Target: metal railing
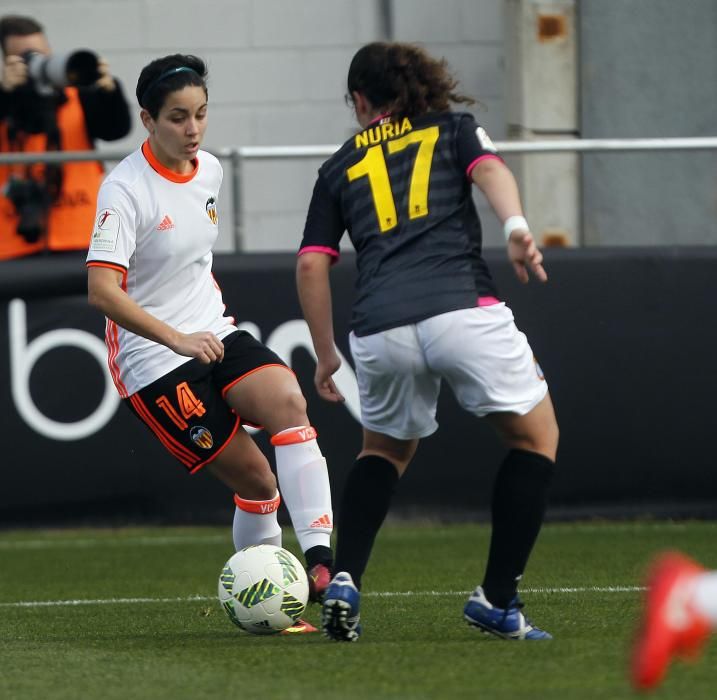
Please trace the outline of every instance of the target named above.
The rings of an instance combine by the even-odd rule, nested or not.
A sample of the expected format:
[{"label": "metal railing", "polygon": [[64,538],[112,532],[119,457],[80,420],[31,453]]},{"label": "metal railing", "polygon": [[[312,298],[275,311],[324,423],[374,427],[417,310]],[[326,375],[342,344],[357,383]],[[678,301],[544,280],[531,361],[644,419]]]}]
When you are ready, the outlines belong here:
[{"label": "metal railing", "polygon": [[[572,152],[578,153],[593,152],[617,152],[707,150],[717,150],[717,137],[687,137],[683,138],[608,139],[575,139],[532,141],[495,141],[496,148],[503,154],[526,154]],[[341,145],[307,145],[303,146],[261,146],[227,147],[216,150],[209,149],[216,157],[230,163],[230,178],[232,193],[232,208],[233,240],[236,250],[241,250],[241,236],[243,221],[243,205],[241,191],[243,164],[250,160],[263,160],[317,158],[327,158],[338,149]],[[0,153],[0,165],[43,163],[55,164],[66,162],[95,161],[120,161],[133,151],[108,149],[99,151],[72,151],[29,153]]]}]

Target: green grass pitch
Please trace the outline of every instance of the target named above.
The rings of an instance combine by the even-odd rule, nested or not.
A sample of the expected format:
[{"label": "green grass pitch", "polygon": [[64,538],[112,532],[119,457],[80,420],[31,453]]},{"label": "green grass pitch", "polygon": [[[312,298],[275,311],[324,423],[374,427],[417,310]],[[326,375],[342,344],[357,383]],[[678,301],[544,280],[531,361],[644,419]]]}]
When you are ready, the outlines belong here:
[{"label": "green grass pitch", "polygon": [[[481,634],[462,623],[462,606],[469,590],[481,579],[490,532],[485,525],[390,524],[381,532],[364,584],[362,604],[363,637],[357,644],[336,644],[316,634],[290,637],[253,637],[234,628],[215,599],[218,574],[232,552],[230,528],[165,528],[109,530],[9,531],[0,533],[0,699],[147,699],[256,698],[409,699],[448,698],[612,700],[637,697],[627,684],[627,654],[639,609],[641,576],[650,555],[664,548],[680,548],[715,569],[717,523],[598,522],[548,525],[544,529],[521,587],[528,616],[555,635],[554,641],[538,643],[504,642]],[[717,639],[697,664],[674,665],[665,683],[652,698],[717,698]],[[319,610],[313,605],[305,616],[317,624]],[[285,545],[297,554],[296,542],[287,535]]]}]

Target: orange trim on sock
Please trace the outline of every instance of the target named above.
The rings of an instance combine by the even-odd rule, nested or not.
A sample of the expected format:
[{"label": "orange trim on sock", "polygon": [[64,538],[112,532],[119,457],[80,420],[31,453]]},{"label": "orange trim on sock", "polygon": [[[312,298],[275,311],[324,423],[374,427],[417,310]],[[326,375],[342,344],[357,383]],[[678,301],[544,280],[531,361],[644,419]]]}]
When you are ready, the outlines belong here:
[{"label": "orange trim on sock", "polygon": [[301,426],[296,428],[292,428],[282,431],[271,437],[271,444],[274,446],[281,446],[301,443],[316,439],[318,436],[317,431],[311,426]]},{"label": "orange trim on sock", "polygon": [[278,509],[281,502],[280,494],[277,492],[276,498],[264,501],[258,501],[243,499],[238,494],[234,493],[234,502],[237,508],[246,512],[265,515],[273,513]]}]

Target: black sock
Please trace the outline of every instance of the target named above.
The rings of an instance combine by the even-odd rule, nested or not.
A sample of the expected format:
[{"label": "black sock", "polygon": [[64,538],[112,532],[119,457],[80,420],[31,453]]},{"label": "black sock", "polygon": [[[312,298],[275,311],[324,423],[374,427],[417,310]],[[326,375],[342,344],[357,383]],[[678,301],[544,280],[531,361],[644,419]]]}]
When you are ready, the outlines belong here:
[{"label": "black sock", "polygon": [[375,455],[369,455],[356,460],[344,486],[338,520],[336,554],[334,572],[345,571],[351,575],[357,587],[361,587],[361,578],[367,566],[375,538],[386,516],[399,478],[395,466],[388,460]]},{"label": "black sock", "polygon": [[517,587],[541,527],[547,505],[547,496],[555,465],[549,458],[535,452],[514,449],[507,454],[497,474],[492,500],[492,530],[489,554],[484,581],[482,585],[487,599],[496,607],[506,608],[517,593]]},{"label": "black sock", "polygon": [[330,569],[332,565],[333,561],[332,551],[328,546],[317,545],[310,548],[304,553],[307,569],[311,568],[317,564],[322,564]]}]

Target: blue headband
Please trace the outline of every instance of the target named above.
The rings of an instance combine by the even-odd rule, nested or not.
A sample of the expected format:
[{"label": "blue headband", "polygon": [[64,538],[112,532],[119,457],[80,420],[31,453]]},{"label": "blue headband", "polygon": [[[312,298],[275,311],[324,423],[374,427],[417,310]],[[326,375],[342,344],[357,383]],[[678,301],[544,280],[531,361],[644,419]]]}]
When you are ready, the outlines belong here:
[{"label": "blue headband", "polygon": [[143,108],[144,106],[148,95],[158,84],[166,78],[181,72],[191,72],[201,79],[201,77],[193,68],[186,66],[180,66],[168,70],[159,75],[155,80],[153,80],[143,93],[140,104]]}]

